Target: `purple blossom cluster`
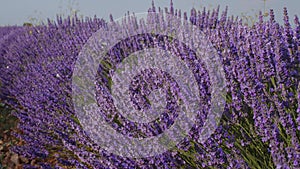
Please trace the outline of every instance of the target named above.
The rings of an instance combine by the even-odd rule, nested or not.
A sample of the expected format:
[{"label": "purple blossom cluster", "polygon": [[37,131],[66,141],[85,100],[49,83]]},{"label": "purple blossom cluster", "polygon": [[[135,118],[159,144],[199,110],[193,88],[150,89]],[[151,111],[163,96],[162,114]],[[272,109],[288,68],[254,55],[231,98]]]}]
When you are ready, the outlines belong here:
[{"label": "purple blossom cluster", "polygon": [[[227,9],[221,13],[218,9],[198,11],[192,8],[190,15],[173,8],[172,3],[170,9],[166,8],[164,12],[187,20],[201,29],[218,52],[224,68],[227,82],[226,104],[222,119],[215,132],[205,143],[198,143],[199,133],[210,107],[209,103],[211,98],[209,77],[203,64],[193,64],[195,59],[193,55],[180,55],[189,65],[193,72],[198,83],[201,99],[201,109],[198,114],[196,123],[185,140],[178,145],[174,149],[153,157],[137,159],[126,158],[109,153],[93,142],[83,129],[74,112],[72,100],[72,72],[77,56],[90,36],[100,28],[109,28],[104,20],[96,18],[88,18],[82,21],[76,17],[64,19],[58,17],[55,23],[49,21],[47,25],[15,27],[0,27],[0,98],[15,109],[14,115],[20,120],[18,128],[22,132],[14,133],[16,137],[24,141],[24,145],[17,145],[11,150],[30,159],[36,158],[42,168],[64,168],[71,166],[78,168],[179,168],[183,166],[189,168],[300,168],[300,24],[298,17],[294,17],[295,29],[291,26],[286,7],[284,11],[284,25],[278,24],[274,18],[274,12],[270,10],[270,19],[266,22],[261,14],[258,22],[251,27],[244,24],[241,19],[227,16]],[[99,66],[97,82],[98,104],[106,111],[105,118],[118,132],[133,137],[146,137],[155,136],[161,133],[173,124],[177,117],[176,106],[177,93],[181,91],[173,78],[155,69],[145,71],[135,78],[130,87],[132,92],[131,99],[136,105],[138,109],[146,108],[150,106],[144,96],[152,90],[164,86],[164,91],[168,94],[166,111],[161,115],[159,119],[148,124],[140,124],[132,122],[119,115],[107,101],[107,92],[101,89],[101,85],[110,87],[111,80],[106,73],[115,66],[110,64],[112,60],[108,57],[106,62]],[[123,56],[117,48],[110,51],[117,53],[115,59],[121,61]],[[153,6],[148,12],[163,12]],[[166,42],[162,45],[167,49],[174,44]],[[52,158],[57,160],[56,165],[51,162]],[[131,46],[134,50],[138,50],[139,46]],[[27,165],[23,168],[34,168],[34,166]]]}]

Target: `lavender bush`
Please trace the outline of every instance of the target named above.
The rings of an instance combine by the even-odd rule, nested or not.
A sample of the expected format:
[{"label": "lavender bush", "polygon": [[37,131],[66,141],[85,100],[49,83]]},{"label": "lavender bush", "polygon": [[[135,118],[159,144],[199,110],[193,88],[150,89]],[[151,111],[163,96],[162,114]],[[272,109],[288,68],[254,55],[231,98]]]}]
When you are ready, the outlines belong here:
[{"label": "lavender bush", "polygon": [[[14,115],[20,120],[19,127],[20,132],[14,134],[18,139],[23,140],[24,144],[12,147],[13,151],[30,159],[37,159],[39,166],[43,168],[236,168],[300,168],[300,82],[300,25],[298,17],[294,17],[295,29],[290,24],[290,20],[286,9],[284,9],[284,25],[278,24],[274,19],[274,14],[271,9],[269,21],[263,21],[262,13],[258,22],[251,27],[244,25],[241,19],[227,16],[227,9],[221,13],[219,9],[198,11],[192,8],[190,15],[174,9],[172,5],[164,10],[156,9],[153,5],[148,12],[165,12],[187,20],[201,29],[217,50],[225,71],[227,86],[226,104],[222,119],[214,134],[203,144],[197,142],[199,131],[210,107],[209,102],[211,98],[209,77],[204,66],[196,67],[191,67],[195,72],[202,95],[201,103],[203,107],[198,115],[198,121],[184,141],[177,145],[174,149],[153,157],[137,159],[132,159],[118,156],[105,151],[91,140],[83,129],[75,114],[72,101],[71,78],[76,58],[89,37],[100,28],[109,28],[106,21],[96,18],[88,18],[82,21],[75,17],[66,19],[58,18],[56,23],[49,21],[47,25],[15,27],[1,27],[0,32],[0,91],[1,99],[16,110]],[[176,120],[176,112],[165,113],[160,123],[154,122],[144,126],[129,121],[114,113],[107,104],[108,113],[105,117],[118,132],[137,137],[145,137],[154,136],[162,132]],[[112,67],[109,63],[100,63],[98,83],[110,87],[111,80],[104,73]],[[132,86],[132,90],[139,91],[143,84],[147,83],[151,84],[151,80],[155,80],[150,72],[144,72],[144,76],[149,78],[136,77],[136,84]],[[160,83],[172,84],[172,79],[166,75],[156,72],[158,78],[163,79]],[[175,109],[172,100],[168,105],[170,109]],[[33,168],[38,167],[27,164],[23,168]],[[189,57],[187,61],[193,61],[193,57]],[[158,88],[154,85],[148,85],[152,88]],[[147,104],[147,99],[142,101]]]}]

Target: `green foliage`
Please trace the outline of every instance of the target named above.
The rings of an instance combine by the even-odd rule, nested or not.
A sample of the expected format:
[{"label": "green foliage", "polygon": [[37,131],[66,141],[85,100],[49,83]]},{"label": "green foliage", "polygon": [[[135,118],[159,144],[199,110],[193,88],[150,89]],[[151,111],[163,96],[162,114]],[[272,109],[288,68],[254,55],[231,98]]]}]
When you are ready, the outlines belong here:
[{"label": "green foliage", "polygon": [[3,136],[4,132],[9,131],[11,129],[16,127],[17,123],[17,118],[11,115],[11,113],[12,109],[7,105],[3,103],[0,100],[0,140],[2,136]]}]

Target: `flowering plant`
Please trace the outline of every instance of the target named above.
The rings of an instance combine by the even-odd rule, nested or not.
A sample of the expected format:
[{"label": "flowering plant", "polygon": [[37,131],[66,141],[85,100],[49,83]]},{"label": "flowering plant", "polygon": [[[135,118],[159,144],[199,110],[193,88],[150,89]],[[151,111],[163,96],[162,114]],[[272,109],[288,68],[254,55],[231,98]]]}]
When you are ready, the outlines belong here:
[{"label": "flowering plant", "polygon": [[[82,168],[235,168],[300,168],[300,82],[300,25],[298,17],[294,17],[295,29],[290,25],[287,9],[284,9],[284,25],[278,24],[274,19],[274,12],[270,10],[270,20],[263,22],[262,13],[258,22],[253,27],[245,26],[239,18],[227,17],[227,9],[219,15],[219,8],[211,11],[192,9],[189,17],[186,13],[176,10],[171,6],[165,13],[181,18],[193,24],[203,32],[216,50],[223,67],[226,79],[226,102],[222,118],[215,131],[204,143],[198,143],[199,132],[210,109],[211,91],[211,82],[205,66],[192,64],[190,68],[194,71],[201,96],[200,102],[202,107],[197,116],[197,122],[183,140],[172,149],[156,156],[133,159],[116,155],[103,149],[90,138],[75,113],[72,98],[72,75],[77,57],[88,39],[100,28],[110,29],[106,21],[96,18],[89,18],[81,21],[77,17],[64,19],[58,17],[55,23],[49,21],[47,25],[15,27],[0,27],[0,85],[0,98],[14,109],[14,115],[19,119],[18,132],[14,133],[15,137],[23,141],[23,144],[12,147],[13,151],[29,159],[37,159],[38,165],[44,168],[65,168],[69,167]],[[158,122],[153,122],[148,125],[141,125],[131,122],[123,117],[115,114],[111,105],[98,98],[98,102],[110,113],[104,114],[114,129],[123,134],[139,137],[145,137],[156,136],[173,124],[177,116],[176,111],[170,111],[164,114]],[[164,84],[170,88],[166,89],[169,94],[168,110],[176,110],[176,94],[178,87],[169,76],[158,70],[153,69],[144,71],[140,76],[134,77],[135,81],[130,89],[138,94],[150,92],[142,86],[147,84],[150,89],[158,88]],[[110,62],[102,62],[97,73],[98,93],[105,94],[98,85],[102,84],[109,88],[112,82],[106,73],[112,66]],[[149,106],[148,99],[132,94],[132,102],[143,102],[145,107]],[[24,164],[23,168],[32,168],[37,167],[29,164]],[[153,6],[148,12],[156,12],[157,9]],[[188,61],[192,63],[195,58],[187,57]],[[164,12],[159,8],[157,12]],[[118,52],[118,48],[111,51]]]}]

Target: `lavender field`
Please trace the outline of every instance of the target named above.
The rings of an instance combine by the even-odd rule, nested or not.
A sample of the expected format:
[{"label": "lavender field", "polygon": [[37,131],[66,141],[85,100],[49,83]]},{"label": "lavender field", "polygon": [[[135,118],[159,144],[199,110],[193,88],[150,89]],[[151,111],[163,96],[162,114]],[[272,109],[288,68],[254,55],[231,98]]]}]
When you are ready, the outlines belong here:
[{"label": "lavender field", "polygon": [[[219,122],[212,127],[216,128],[210,137],[202,143],[198,141],[201,130],[212,106],[212,79],[209,75],[207,66],[187,48],[180,48],[175,38],[166,37],[158,46],[162,49],[177,51],[178,57],[187,64],[197,81],[200,99],[196,122],[182,141],[166,152],[149,157],[131,158],[117,155],[103,149],[90,138],[77,115],[72,97],[72,77],[78,56],[91,36],[100,29],[109,30],[115,29],[109,23],[114,21],[113,16],[109,21],[98,18],[58,17],[55,22],[49,20],[48,24],[0,27],[0,164],[0,168],[104,168],[188,168],[277,169],[300,168],[300,24],[298,16],[289,16],[287,8],[283,8],[284,24],[279,24],[275,19],[273,10],[269,11],[268,20],[261,13],[257,22],[252,26],[246,24],[237,17],[227,15],[228,10],[212,9],[193,9],[187,14],[172,6],[162,9],[151,6],[148,12],[172,15],[192,24],[203,33],[216,51],[226,78],[226,93],[223,97],[226,102]],[[125,45],[117,45],[108,52],[109,56],[103,62],[99,62],[96,83],[98,105],[102,108],[102,116],[116,131],[130,137],[140,138],[155,137],[174,125],[179,115],[177,100],[181,91],[174,79],[162,71],[154,69],[149,69],[136,76],[130,90],[133,94],[131,99],[139,110],[151,105],[145,96],[155,89],[163,88],[167,96],[166,111],[156,120],[141,124],[128,120],[114,109],[108,94],[113,83],[109,73],[131,53],[142,49],[135,38],[122,40]],[[140,37],[147,48],[155,48],[155,41],[147,33]],[[142,23],[133,18],[131,25],[143,27]],[[167,24],[167,20],[158,20],[160,25]],[[116,38],[111,35],[107,35],[107,39]]]}]

